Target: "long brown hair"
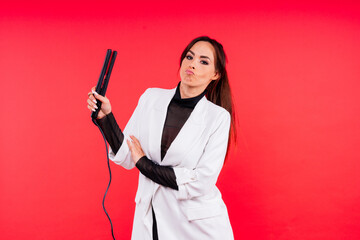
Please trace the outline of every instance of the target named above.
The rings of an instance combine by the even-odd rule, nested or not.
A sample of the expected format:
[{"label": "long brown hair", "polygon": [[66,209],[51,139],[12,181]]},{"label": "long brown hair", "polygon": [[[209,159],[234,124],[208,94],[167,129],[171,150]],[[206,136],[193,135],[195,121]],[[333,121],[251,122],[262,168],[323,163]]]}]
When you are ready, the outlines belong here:
[{"label": "long brown hair", "polygon": [[224,108],[230,113],[231,117],[231,125],[229,135],[228,150],[231,142],[236,142],[237,135],[236,132],[235,113],[233,97],[232,96],[226,69],[226,64],[227,60],[222,44],[215,40],[207,36],[201,36],[194,39],[188,44],[184,50],[181,55],[180,62],[180,67],[183,60],[188,52],[194,44],[200,41],[208,42],[214,47],[215,53],[215,69],[218,73],[220,77],[216,80],[211,81],[207,87],[206,95],[207,99],[215,104]]}]

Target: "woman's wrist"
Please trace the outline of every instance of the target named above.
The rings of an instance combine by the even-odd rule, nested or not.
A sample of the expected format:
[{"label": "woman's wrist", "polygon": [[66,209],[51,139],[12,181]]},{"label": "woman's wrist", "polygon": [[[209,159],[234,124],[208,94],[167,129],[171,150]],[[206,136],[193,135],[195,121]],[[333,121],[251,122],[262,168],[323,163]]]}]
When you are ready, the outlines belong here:
[{"label": "woman's wrist", "polygon": [[104,115],[101,115],[99,113],[97,118],[98,120],[102,119],[112,113],[110,110],[108,113],[104,113]]}]

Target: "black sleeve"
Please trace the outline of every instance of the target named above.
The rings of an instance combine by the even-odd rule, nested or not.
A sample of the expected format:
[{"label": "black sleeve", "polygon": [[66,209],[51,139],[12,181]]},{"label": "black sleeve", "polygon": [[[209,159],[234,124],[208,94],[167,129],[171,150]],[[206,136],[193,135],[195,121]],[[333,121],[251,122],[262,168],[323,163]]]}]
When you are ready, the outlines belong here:
[{"label": "black sleeve", "polygon": [[111,147],[112,151],[116,154],[117,152],[120,148],[123,142],[124,138],[124,136],[116,121],[114,116],[112,112],[100,119],[96,120],[103,132],[107,141]]},{"label": "black sleeve", "polygon": [[178,186],[176,182],[176,176],[174,171],[172,167],[168,166],[162,166],[157,164],[145,156],[144,156],[138,160],[136,164],[136,166],[142,174],[153,181],[166,187],[169,187],[173,189],[178,190]]}]

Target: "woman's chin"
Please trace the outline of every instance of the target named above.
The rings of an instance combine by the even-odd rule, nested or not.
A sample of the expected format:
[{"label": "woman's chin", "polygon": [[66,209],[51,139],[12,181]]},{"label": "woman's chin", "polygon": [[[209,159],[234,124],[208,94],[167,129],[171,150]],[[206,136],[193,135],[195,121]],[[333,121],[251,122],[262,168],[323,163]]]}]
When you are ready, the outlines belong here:
[{"label": "woman's chin", "polygon": [[193,85],[194,81],[191,77],[187,76],[185,77],[180,81],[184,84],[191,85]]}]

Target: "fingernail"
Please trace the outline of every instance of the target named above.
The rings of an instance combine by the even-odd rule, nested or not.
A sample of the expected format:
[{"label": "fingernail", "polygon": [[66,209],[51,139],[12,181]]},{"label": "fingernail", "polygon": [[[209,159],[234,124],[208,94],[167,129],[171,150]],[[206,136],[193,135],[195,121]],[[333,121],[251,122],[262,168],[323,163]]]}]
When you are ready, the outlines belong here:
[{"label": "fingernail", "polygon": [[97,109],[98,109],[97,105],[94,105],[94,108]]},{"label": "fingernail", "polygon": [[91,110],[94,112],[97,110],[93,109]]},{"label": "fingernail", "polygon": [[96,95],[99,95],[96,91],[92,90],[92,93]]},{"label": "fingernail", "polygon": [[96,105],[97,101],[94,99],[93,100],[93,101]]}]

